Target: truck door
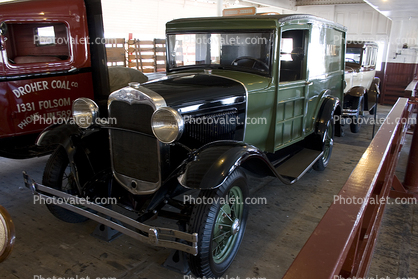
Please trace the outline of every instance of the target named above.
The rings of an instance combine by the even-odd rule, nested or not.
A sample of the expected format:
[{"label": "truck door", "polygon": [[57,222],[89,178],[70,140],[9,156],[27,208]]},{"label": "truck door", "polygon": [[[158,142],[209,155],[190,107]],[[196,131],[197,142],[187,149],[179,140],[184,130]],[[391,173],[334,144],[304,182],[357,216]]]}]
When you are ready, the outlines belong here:
[{"label": "truck door", "polygon": [[305,110],[309,88],[311,84],[307,78],[307,60],[309,37],[309,25],[289,25],[282,28],[280,36],[280,57],[279,84],[277,94],[277,107],[275,133],[275,150],[291,144],[303,138],[305,131],[304,127],[305,119]]},{"label": "truck door", "polygon": [[8,119],[7,110],[2,108],[8,107],[9,103],[7,98],[6,89],[7,85],[5,81],[4,62],[3,55],[5,48],[5,43],[6,39],[5,35],[6,31],[6,25],[0,22],[0,137],[4,134],[10,134],[10,124],[6,120]]}]

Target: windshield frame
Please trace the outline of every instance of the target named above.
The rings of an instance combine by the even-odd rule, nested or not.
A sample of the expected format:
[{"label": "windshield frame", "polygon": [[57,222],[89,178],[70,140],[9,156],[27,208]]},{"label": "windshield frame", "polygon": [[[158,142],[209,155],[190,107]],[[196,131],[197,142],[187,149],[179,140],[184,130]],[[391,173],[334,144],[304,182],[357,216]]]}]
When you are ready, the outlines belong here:
[{"label": "windshield frame", "polygon": [[[178,31],[174,32],[166,33],[166,53],[167,73],[189,70],[214,69],[229,70],[249,73],[263,76],[272,77],[274,62],[276,31],[275,29],[244,29],[222,30],[210,30],[198,30]],[[170,55],[171,46],[170,45],[171,42],[169,38],[174,35],[188,35],[197,34],[201,35],[206,34],[230,34],[234,35],[239,34],[247,34],[249,33],[270,33],[270,38],[268,38],[270,44],[268,54],[270,59],[267,59],[268,65],[268,71],[263,72],[263,71],[245,67],[241,67],[233,65],[211,64],[199,64],[180,66],[175,67],[171,66]]]}]

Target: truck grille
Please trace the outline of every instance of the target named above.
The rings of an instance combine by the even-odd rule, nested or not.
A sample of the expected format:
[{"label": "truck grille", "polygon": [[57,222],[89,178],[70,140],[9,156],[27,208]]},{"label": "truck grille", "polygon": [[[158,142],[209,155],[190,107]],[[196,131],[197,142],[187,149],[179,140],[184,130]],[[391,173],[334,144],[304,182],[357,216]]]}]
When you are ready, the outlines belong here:
[{"label": "truck grille", "polygon": [[[236,110],[232,110],[234,111],[230,111],[219,113],[208,114],[203,116],[189,117],[190,121],[186,122],[184,134],[185,135],[204,144],[217,140],[233,140],[235,133],[237,125],[236,120],[238,115]],[[232,117],[234,119],[231,121]]]},{"label": "truck grille", "polygon": [[158,141],[153,135],[151,127],[151,117],[153,112],[153,108],[146,104],[130,104],[120,101],[112,101],[110,108],[110,116],[116,119],[116,124],[112,127],[124,129],[123,130],[115,129],[111,129],[110,135],[112,151],[112,158],[113,168],[116,173],[135,179],[146,182],[157,183],[159,180],[159,145]]}]

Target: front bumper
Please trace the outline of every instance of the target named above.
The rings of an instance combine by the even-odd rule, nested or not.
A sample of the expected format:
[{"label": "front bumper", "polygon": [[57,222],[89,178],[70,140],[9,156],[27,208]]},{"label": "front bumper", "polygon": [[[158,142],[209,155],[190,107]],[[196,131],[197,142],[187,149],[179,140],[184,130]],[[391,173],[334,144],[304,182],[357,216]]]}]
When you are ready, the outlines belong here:
[{"label": "front bumper", "polygon": [[[198,253],[197,247],[198,233],[191,234],[176,230],[164,228],[154,227],[146,225],[119,213],[99,205],[61,191],[39,184],[32,180],[26,172],[23,172],[25,186],[30,189],[34,195],[38,195],[46,199],[52,199],[53,204],[61,207],[91,219],[107,226],[140,241],[146,243],[156,246],[174,249],[195,255]],[[125,224],[142,232],[142,234],[123,225]],[[91,212],[86,209],[95,211]],[[103,215],[108,217],[110,218],[103,217]]]}]

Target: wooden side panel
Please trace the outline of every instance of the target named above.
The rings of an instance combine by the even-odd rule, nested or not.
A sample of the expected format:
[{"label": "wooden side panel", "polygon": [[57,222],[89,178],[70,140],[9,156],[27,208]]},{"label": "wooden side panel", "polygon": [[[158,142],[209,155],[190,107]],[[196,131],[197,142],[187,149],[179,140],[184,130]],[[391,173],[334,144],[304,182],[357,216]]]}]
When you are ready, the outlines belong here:
[{"label": "wooden side panel", "polygon": [[399,97],[409,97],[409,94],[405,90],[409,83],[417,76],[418,70],[418,64],[400,63],[386,63],[386,69],[381,99],[381,104],[385,104],[392,105],[396,102]]},{"label": "wooden side panel", "polygon": [[156,72],[161,72],[165,71],[166,65],[165,61],[166,51],[165,39],[141,40],[134,39],[127,42],[128,56],[128,67],[135,68],[145,73]]},{"label": "wooden side panel", "polygon": [[123,38],[106,38],[106,54],[107,58],[108,66],[121,66],[126,67],[126,58],[125,39]]}]

